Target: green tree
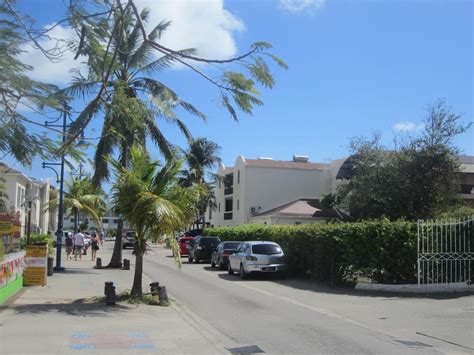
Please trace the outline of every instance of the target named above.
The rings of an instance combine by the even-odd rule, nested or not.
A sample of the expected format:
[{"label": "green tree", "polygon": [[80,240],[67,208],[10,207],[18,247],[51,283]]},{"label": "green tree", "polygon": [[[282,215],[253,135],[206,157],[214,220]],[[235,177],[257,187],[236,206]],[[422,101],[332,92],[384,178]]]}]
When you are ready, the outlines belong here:
[{"label": "green tree", "polygon": [[[74,219],[74,231],[78,232],[79,212],[83,215],[91,218],[96,226],[100,226],[100,217],[105,210],[105,205],[103,192],[92,184],[90,179],[72,179],[66,182],[66,187],[63,198],[63,207],[68,216],[72,216]],[[56,208],[59,204],[59,198],[55,198],[50,200],[49,204],[46,208],[46,210]]]},{"label": "green tree", "polygon": [[115,181],[112,192],[115,210],[116,208],[137,232],[134,248],[134,252],[136,260],[134,278],[131,293],[131,298],[142,297],[143,257],[146,251],[146,241],[166,238],[172,247],[174,256],[179,264],[179,250],[176,240],[173,235],[174,231],[180,230],[189,223],[194,214],[193,202],[194,196],[192,189],[184,188],[179,185],[179,174],[181,166],[179,162],[171,162],[160,168],[158,161],[151,161],[148,155],[143,148],[133,147],[130,152],[130,164],[128,168],[124,168],[120,161],[112,160],[116,175]]},{"label": "green tree", "polygon": [[[283,61],[268,51],[272,46],[262,41],[253,44],[248,52],[238,57],[225,60],[214,60],[196,56],[194,49],[176,50],[165,47],[158,43],[162,33],[169,27],[170,22],[161,21],[147,34],[144,25],[148,16],[148,10],[144,10],[140,13],[132,0],[123,5],[120,1],[110,1],[105,4],[108,10],[104,17],[91,20],[85,8],[72,8],[69,16],[71,24],[81,36],[77,46],[77,55],[87,56],[89,71],[87,78],[78,74],[70,87],[59,92],[60,95],[92,96],[92,98],[74,121],[69,131],[70,137],[65,147],[69,145],[99,112],[105,112],[102,132],[95,156],[95,175],[93,179],[96,184],[108,178],[107,158],[114,154],[114,149],[118,148],[119,160],[124,168],[128,165],[130,147],[135,144],[145,145],[146,138],[150,137],[159,148],[167,160],[173,157],[171,148],[156,122],[156,118],[163,118],[176,124],[189,139],[190,135],[184,123],[176,114],[178,107],[204,120],[205,116],[191,104],[183,100],[171,89],[152,76],[158,72],[178,63],[187,67],[218,88],[221,95],[221,103],[229,112],[233,118],[237,120],[237,108],[251,115],[254,106],[264,104],[259,98],[256,81],[265,87],[273,87],[275,81],[264,58],[269,58],[282,67],[287,67]],[[211,63],[215,66],[236,63],[245,68],[248,74],[225,70],[220,78],[210,78],[196,63]],[[109,267],[119,267],[121,263],[121,237],[122,225],[121,220],[118,225],[118,233]],[[162,55],[157,59],[152,59],[156,53]],[[104,38],[107,43],[104,47]]]},{"label": "green tree", "polygon": [[445,211],[457,202],[457,194],[459,187],[460,164],[457,158],[459,151],[454,145],[454,138],[468,130],[470,126],[461,123],[462,116],[451,112],[443,99],[428,107],[428,113],[425,119],[424,129],[418,137],[410,137],[396,149],[386,150],[380,144],[380,137],[376,136],[372,139],[359,139],[352,142],[353,153],[351,157],[352,166],[350,180],[339,188],[339,196],[354,218],[363,219],[385,216],[391,219],[404,218],[412,220],[431,218]]},{"label": "green tree", "polygon": [[212,202],[214,199],[214,187],[213,183],[207,180],[206,177],[215,177],[211,170],[222,161],[219,155],[221,148],[217,143],[211,141],[206,138],[201,137],[196,139],[192,138],[188,140],[188,149],[182,151],[186,164],[186,168],[182,171],[181,184],[186,187],[193,186],[197,187],[199,192],[199,197],[197,200],[197,228],[201,221],[203,229],[205,226],[205,212],[208,207],[212,208]]},{"label": "green tree", "polygon": [[60,107],[58,101],[49,95],[56,90],[56,87],[30,79],[26,73],[31,67],[20,61],[19,56],[22,51],[21,46],[28,40],[17,21],[11,3],[15,2],[11,0],[0,4],[0,61],[0,152],[6,155],[10,155],[24,165],[29,165],[35,156],[47,157],[54,149],[52,141],[40,133],[35,133],[29,127],[30,123],[36,123],[21,113],[28,110],[41,114],[45,107],[56,108]]}]

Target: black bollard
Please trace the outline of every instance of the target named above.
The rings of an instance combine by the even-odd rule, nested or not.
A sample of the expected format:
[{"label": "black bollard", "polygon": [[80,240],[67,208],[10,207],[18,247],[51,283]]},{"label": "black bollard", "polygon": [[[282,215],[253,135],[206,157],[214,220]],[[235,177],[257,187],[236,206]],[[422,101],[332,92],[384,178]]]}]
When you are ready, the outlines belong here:
[{"label": "black bollard", "polygon": [[126,259],[123,259],[123,269],[126,270],[130,270],[130,260]]},{"label": "black bollard", "polygon": [[109,281],[107,282],[105,282],[104,293],[106,297],[106,305],[108,306],[112,306],[116,304],[116,298],[115,287],[113,283],[114,282]]},{"label": "black bollard", "polygon": [[101,269],[102,267],[102,262],[101,258],[98,257],[96,260],[96,264],[95,268],[97,269]]},{"label": "black bollard", "polygon": [[159,301],[159,288],[160,290],[159,282],[152,282],[154,283],[150,283],[150,292],[153,299],[155,301],[158,303]]},{"label": "black bollard", "polygon": [[166,286],[160,286],[159,289],[159,295],[158,293],[159,300],[161,305],[164,305],[168,303],[168,297],[166,289]]}]

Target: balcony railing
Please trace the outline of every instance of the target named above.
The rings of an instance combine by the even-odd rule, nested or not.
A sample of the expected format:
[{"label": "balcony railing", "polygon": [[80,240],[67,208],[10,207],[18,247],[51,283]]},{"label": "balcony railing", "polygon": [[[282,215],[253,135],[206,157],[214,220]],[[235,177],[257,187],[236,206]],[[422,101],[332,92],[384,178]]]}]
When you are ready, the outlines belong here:
[{"label": "balcony railing", "polygon": [[233,213],[231,212],[225,212],[224,215],[224,220],[232,220],[233,216]]}]

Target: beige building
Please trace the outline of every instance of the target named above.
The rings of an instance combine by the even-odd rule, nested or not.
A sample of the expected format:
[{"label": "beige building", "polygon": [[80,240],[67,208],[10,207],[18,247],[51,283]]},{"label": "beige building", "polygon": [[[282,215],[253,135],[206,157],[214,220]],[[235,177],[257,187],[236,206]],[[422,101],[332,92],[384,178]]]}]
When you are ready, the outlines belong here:
[{"label": "beige building", "polygon": [[5,178],[6,193],[8,197],[7,207],[15,212],[19,213],[21,222],[21,234],[24,235],[27,228],[27,220],[29,204],[31,201],[31,229],[33,233],[46,233],[49,231],[55,231],[56,226],[51,223],[49,212],[43,213],[49,202],[50,186],[49,180],[38,180],[28,177],[20,171],[10,167],[5,164],[0,162],[0,177]]},{"label": "beige building", "polygon": [[233,167],[227,167],[221,164],[217,171],[217,175],[221,177],[217,184],[215,193],[216,199],[216,209],[207,212],[207,222],[215,226],[231,226],[248,223],[259,223],[263,221],[268,223],[307,223],[322,219],[307,215],[313,207],[305,206],[305,202],[297,203],[292,209],[305,208],[305,215],[292,215],[285,222],[283,217],[278,220],[269,216],[269,212],[299,200],[319,200],[323,195],[335,190],[338,183],[336,175],[344,159],[334,161],[330,163],[312,163],[307,156],[294,156],[291,161],[276,160],[269,158],[248,159],[239,155]]},{"label": "beige building", "polygon": [[[299,224],[320,222],[328,218],[343,219],[347,217],[341,210],[328,211],[322,211],[318,201],[326,194],[335,192],[338,186],[345,179],[350,178],[352,165],[350,158],[344,158],[325,163],[312,163],[307,156],[294,156],[291,161],[276,160],[269,158],[248,159],[239,155],[233,167],[227,167],[222,164],[218,167],[216,174],[220,177],[215,190],[216,207],[206,212],[206,222],[214,226],[232,226],[250,223],[283,224]],[[459,195],[467,205],[474,207],[474,156],[459,156],[461,166]]]}]

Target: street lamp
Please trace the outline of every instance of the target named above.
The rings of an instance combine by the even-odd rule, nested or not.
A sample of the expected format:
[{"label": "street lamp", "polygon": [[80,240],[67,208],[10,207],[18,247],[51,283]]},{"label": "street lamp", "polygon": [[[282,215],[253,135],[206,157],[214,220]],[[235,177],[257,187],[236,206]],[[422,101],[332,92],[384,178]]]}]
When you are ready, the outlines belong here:
[{"label": "street lamp", "polygon": [[[59,183],[59,193],[58,216],[58,222],[56,234],[56,265],[53,271],[59,272],[64,270],[64,267],[61,267],[62,238],[63,234],[63,200],[64,178],[64,159],[65,151],[62,149],[60,162],[43,162],[41,167],[50,169],[55,172],[57,179],[57,183]],[[55,124],[61,117],[51,122],[45,121],[46,126],[62,128],[62,143],[64,144],[66,140],[66,134],[68,126],[67,123],[67,119],[71,108],[66,104],[64,107],[62,115],[62,124]],[[82,147],[87,144],[84,139],[84,136],[82,132],[80,143]],[[60,166],[60,171],[59,175],[55,168],[55,166]]]}]

